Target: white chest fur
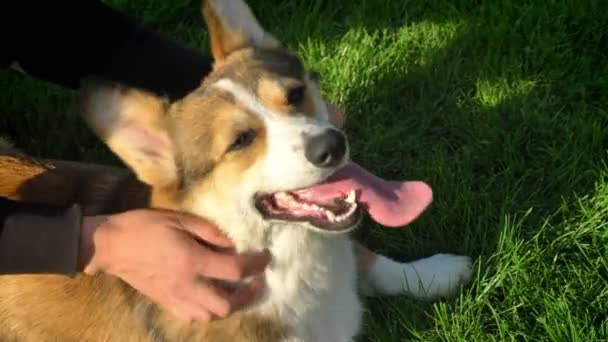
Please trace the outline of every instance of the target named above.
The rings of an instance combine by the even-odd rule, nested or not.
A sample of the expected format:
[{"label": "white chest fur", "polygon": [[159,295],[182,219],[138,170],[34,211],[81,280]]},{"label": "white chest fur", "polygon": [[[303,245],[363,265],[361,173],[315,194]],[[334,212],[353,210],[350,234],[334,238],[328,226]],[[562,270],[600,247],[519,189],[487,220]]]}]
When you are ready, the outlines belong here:
[{"label": "white chest fur", "polygon": [[318,342],[326,341],[337,342],[349,342],[358,332],[361,320],[362,308],[357,294],[356,267],[351,240],[347,235],[327,236],[312,232],[302,227],[282,225],[274,228],[270,250],[273,256],[272,266],[267,271],[268,296],[261,305],[260,310],[278,310],[280,320],[289,327],[294,334],[287,341]]}]

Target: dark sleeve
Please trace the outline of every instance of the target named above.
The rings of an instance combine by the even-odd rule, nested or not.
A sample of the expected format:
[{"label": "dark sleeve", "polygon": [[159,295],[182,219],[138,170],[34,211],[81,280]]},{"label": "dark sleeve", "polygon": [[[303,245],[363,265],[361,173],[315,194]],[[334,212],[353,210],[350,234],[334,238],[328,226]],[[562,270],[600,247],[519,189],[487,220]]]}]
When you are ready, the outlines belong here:
[{"label": "dark sleeve", "polygon": [[[24,1],[5,1],[0,8],[0,64],[7,66],[15,63],[29,75],[76,90],[82,78],[93,75],[149,90],[174,100],[183,96],[196,87],[211,69],[211,58],[194,49],[164,36],[126,16],[99,1],[86,0]],[[53,273],[72,274],[76,272],[81,228],[81,212],[79,206],[57,207],[18,203],[0,197],[0,273]]]},{"label": "dark sleeve", "polygon": [[152,91],[160,95],[165,95],[174,100],[183,96],[198,86],[211,69],[212,58],[198,50],[164,36],[158,32],[117,11],[100,1],[88,0],[24,1],[10,1],[0,7],[1,30],[0,35],[7,49],[0,53],[0,60],[7,64],[16,63],[29,75],[74,89],[78,88],[81,78],[93,75]]},{"label": "dark sleeve", "polygon": [[78,263],[82,217],[80,208],[77,204],[70,207],[58,207],[13,201],[0,197],[0,247],[0,274],[17,274],[50,273],[72,275],[78,273]]}]

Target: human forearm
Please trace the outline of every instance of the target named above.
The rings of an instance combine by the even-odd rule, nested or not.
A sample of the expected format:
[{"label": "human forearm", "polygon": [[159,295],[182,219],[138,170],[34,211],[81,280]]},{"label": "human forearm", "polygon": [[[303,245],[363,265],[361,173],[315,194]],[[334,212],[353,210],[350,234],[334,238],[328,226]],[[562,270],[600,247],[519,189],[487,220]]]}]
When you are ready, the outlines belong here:
[{"label": "human forearm", "polygon": [[36,3],[36,10],[32,11],[26,1],[14,2],[3,9],[0,36],[7,46],[0,54],[0,59],[10,63],[15,63],[28,74],[73,89],[78,88],[81,78],[89,76],[99,76],[131,86],[138,87],[175,99],[183,96],[199,85],[201,81],[211,68],[211,58],[201,52],[162,35],[113,9],[100,1],[88,0],[78,1],[57,1]]}]

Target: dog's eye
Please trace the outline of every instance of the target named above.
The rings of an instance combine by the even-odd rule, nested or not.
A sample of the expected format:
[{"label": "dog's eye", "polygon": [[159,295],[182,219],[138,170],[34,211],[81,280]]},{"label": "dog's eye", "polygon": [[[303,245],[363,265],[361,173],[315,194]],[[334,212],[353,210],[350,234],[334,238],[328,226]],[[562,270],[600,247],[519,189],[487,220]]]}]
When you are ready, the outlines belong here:
[{"label": "dog's eye", "polygon": [[242,132],[238,135],[234,142],[230,146],[228,150],[231,151],[236,151],[247,147],[252,144],[255,139],[257,134],[254,130],[250,129]]},{"label": "dog's eye", "polygon": [[301,85],[303,86],[298,86],[290,89],[288,92],[287,97],[288,103],[292,105],[296,105],[300,104],[304,97],[305,91],[305,86]]}]

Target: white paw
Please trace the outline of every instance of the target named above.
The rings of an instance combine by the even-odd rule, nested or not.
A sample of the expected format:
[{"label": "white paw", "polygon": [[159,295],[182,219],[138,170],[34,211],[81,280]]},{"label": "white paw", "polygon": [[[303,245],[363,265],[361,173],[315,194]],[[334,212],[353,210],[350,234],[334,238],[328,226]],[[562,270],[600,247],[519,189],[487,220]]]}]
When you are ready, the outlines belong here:
[{"label": "white paw", "polygon": [[472,274],[472,262],[471,257],[448,254],[437,254],[430,257],[412,262],[403,264],[405,277],[407,281],[405,289],[409,289],[410,293],[417,298],[430,299],[450,296],[462,286],[466,284],[470,281]]},{"label": "white paw", "polygon": [[371,270],[370,279],[370,284],[373,291],[366,292],[374,295],[408,295],[420,299],[434,299],[438,297],[446,297],[451,295],[461,287],[470,281],[472,274],[472,262],[470,257],[447,254],[437,254],[430,257],[406,263],[400,263],[382,256],[379,257]]}]

